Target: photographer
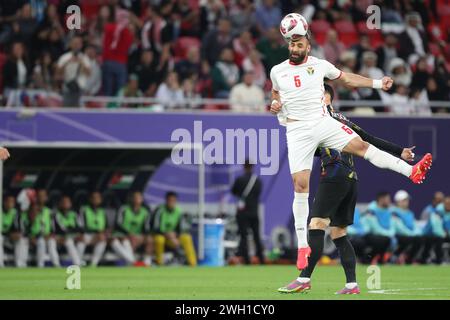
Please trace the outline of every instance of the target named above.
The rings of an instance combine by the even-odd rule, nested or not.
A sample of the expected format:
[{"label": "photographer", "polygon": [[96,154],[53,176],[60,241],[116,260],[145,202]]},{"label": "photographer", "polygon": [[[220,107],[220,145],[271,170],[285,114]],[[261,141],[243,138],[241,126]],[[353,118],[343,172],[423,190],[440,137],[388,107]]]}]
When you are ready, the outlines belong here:
[{"label": "photographer", "polygon": [[80,98],[86,88],[87,79],[91,72],[91,66],[88,58],[82,51],[83,42],[81,37],[75,35],[70,42],[70,51],[62,55],[57,62],[57,70],[63,81],[63,106],[70,107],[79,107]]}]

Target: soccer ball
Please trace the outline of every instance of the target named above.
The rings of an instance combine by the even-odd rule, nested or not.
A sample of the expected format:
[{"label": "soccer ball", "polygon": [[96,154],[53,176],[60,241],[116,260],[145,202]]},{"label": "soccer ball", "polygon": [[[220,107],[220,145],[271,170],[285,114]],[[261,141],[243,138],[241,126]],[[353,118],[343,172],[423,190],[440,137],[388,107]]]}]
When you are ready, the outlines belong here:
[{"label": "soccer ball", "polygon": [[284,17],[281,21],[280,26],[280,31],[286,41],[294,40],[302,36],[307,36],[308,30],[308,24],[305,18],[301,15],[297,13],[290,13]]}]

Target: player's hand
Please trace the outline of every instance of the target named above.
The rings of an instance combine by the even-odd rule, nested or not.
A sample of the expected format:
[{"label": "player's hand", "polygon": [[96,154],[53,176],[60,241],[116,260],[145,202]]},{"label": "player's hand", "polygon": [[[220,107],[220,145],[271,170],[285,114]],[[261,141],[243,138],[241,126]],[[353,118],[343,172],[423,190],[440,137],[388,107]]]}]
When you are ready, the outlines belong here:
[{"label": "player's hand", "polygon": [[271,104],[270,111],[272,114],[276,114],[281,111],[281,107],[282,107],[280,102],[276,101]]},{"label": "player's hand", "polygon": [[404,148],[402,154],[401,153],[401,158],[406,161],[410,162],[414,160],[415,155],[412,150],[415,149],[415,146],[408,148]]},{"label": "player's hand", "polygon": [[5,160],[9,158],[10,156],[9,151],[5,148],[0,147],[0,160]]},{"label": "player's hand", "polygon": [[382,78],[382,89],[385,91],[387,91],[392,87],[393,83],[393,79],[390,77],[386,76]]}]

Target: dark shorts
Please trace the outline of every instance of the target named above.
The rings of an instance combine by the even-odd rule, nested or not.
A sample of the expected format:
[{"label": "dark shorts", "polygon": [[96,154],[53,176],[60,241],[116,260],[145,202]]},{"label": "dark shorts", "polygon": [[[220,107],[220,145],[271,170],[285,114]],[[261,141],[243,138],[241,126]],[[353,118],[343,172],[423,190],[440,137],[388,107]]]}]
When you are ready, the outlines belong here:
[{"label": "dark shorts", "polygon": [[311,217],[320,218],[329,218],[331,222],[329,226],[347,226],[353,224],[354,213],[357,199],[357,181],[352,179],[345,179],[335,181],[320,181],[317,192],[315,196],[312,208]]}]

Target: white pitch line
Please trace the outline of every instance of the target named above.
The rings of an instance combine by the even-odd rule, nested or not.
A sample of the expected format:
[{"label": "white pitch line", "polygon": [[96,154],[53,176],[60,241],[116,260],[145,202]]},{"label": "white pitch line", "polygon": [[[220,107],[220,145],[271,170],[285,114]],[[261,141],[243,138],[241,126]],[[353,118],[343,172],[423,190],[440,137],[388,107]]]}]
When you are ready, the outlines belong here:
[{"label": "white pitch line", "polygon": [[[368,293],[377,294],[398,295],[400,294],[405,295],[412,295],[433,296],[442,296],[442,295],[430,293],[418,293],[420,294],[414,293],[404,293],[406,290],[406,292],[411,291],[420,291],[445,290],[449,290],[449,288],[407,288],[403,289],[392,289],[376,290],[372,290],[368,291]],[[448,293],[449,293],[450,296],[450,290]]]}]

